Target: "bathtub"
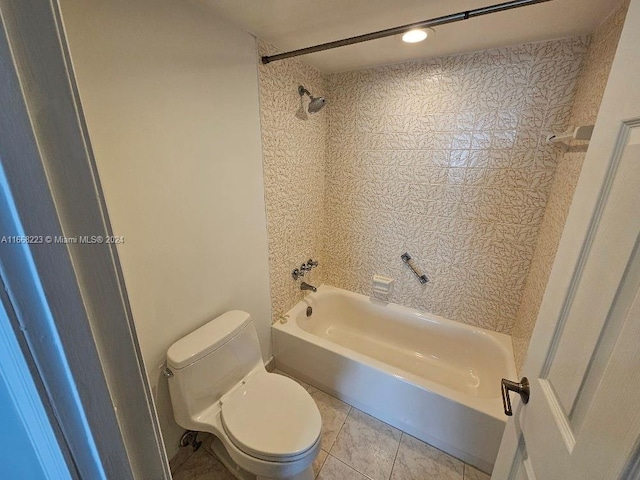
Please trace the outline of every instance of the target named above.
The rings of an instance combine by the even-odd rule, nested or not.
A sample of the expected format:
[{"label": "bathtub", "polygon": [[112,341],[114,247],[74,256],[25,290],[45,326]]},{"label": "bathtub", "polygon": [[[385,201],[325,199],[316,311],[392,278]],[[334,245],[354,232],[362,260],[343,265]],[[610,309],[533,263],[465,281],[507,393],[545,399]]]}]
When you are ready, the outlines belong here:
[{"label": "bathtub", "polygon": [[[506,422],[500,394],[500,378],[516,378],[510,336],[470,326],[405,307],[380,301],[323,284],[317,292],[308,295],[272,326],[274,355],[277,368],[332,394],[359,409],[424,441],[486,472],[492,470]],[[313,310],[307,317],[308,306]]]}]

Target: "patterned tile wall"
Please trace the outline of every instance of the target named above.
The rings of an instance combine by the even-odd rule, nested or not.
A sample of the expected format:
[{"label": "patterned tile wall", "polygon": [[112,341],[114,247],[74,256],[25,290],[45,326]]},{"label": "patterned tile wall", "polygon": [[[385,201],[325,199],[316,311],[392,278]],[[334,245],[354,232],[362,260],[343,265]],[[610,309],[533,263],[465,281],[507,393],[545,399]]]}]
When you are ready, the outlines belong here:
[{"label": "patterned tile wall", "polygon": [[[530,270],[512,333],[512,339],[517,368],[519,372],[523,363],[558,246],[586,152],[586,142],[573,142],[559,162],[549,196]],[[575,100],[568,124],[573,125],[586,125],[595,123],[596,118],[626,14],[628,0],[604,22],[593,35],[585,66],[579,80]]]},{"label": "patterned tile wall", "polygon": [[[304,114],[300,107],[308,104],[308,98],[302,99],[297,93],[298,85],[304,85],[314,96],[327,96],[325,79],[319,72],[296,59],[290,59],[265,65],[259,63],[259,73],[262,138],[269,250],[272,308],[274,319],[285,312],[304,296],[291,276],[291,271],[302,262],[312,258],[320,261],[320,266],[304,277],[310,284],[319,284],[323,282],[324,259],[321,255],[324,223],[325,169],[325,155],[328,119],[327,108],[315,114]],[[258,40],[259,55],[275,53],[276,49]]]},{"label": "patterned tile wall", "polygon": [[[566,128],[579,76],[588,47],[588,36],[496,49],[331,75],[329,79],[329,121],[327,145],[324,258],[326,282],[330,284],[369,295],[372,274],[379,273],[396,279],[392,301],[467,323],[509,334],[517,314],[558,159],[558,150],[546,146],[544,134]],[[403,251],[409,251],[432,281],[422,287],[399,259]]]}]

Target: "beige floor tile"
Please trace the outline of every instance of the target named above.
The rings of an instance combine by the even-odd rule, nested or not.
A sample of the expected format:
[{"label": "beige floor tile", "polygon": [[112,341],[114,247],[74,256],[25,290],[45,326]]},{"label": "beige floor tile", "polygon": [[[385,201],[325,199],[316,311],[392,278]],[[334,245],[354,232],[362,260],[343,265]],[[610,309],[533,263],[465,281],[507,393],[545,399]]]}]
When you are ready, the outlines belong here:
[{"label": "beige floor tile", "polygon": [[321,391],[314,387],[309,387],[309,393],[316,402],[322,418],[322,437],[321,448],[326,451],[329,452],[351,408],[349,405],[326,393]]},{"label": "beige floor tile", "polygon": [[374,418],[354,408],[350,413],[331,450],[330,454],[365,475],[375,480],[387,480],[392,470],[393,464],[401,437],[401,431]]},{"label": "beige floor tile", "polygon": [[402,438],[391,476],[391,480],[463,480],[464,463],[457,459],[417,439],[406,434],[402,434]]},{"label": "beige floor tile", "polygon": [[317,479],[320,480],[369,480],[365,476],[340,461],[333,456],[329,455],[323,466]]},{"label": "beige floor tile", "polygon": [[477,469],[472,466],[465,464],[464,469],[464,480],[490,480],[490,475],[484,473]]},{"label": "beige floor tile", "polygon": [[235,477],[215,458],[201,447],[200,449],[193,453],[185,463],[181,465],[173,475],[173,480],[235,480]]}]

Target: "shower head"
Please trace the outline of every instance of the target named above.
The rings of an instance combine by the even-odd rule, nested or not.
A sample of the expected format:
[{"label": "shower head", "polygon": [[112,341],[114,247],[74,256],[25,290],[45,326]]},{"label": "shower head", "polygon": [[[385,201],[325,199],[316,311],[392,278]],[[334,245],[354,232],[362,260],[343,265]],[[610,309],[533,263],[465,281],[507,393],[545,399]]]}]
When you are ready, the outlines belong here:
[{"label": "shower head", "polygon": [[310,97],[310,102],[308,108],[308,113],[316,113],[322,109],[326,104],[326,99],[323,97],[313,97],[307,89],[300,85],[298,88],[298,92],[301,97],[306,94]]},{"label": "shower head", "polygon": [[322,109],[325,106],[326,102],[325,98],[321,97],[317,97],[317,98],[310,96],[311,100],[308,107],[308,112],[311,113],[316,113]]}]

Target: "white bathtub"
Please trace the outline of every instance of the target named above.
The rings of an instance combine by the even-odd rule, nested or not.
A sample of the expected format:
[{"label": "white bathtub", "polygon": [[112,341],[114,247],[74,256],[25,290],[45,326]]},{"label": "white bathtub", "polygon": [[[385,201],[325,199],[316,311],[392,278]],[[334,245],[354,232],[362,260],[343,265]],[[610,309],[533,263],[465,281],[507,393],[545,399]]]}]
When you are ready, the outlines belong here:
[{"label": "white bathtub", "polygon": [[[500,395],[500,378],[516,378],[510,337],[486,330],[469,326],[394,304],[389,304],[323,284],[317,292],[309,295],[287,313],[285,322],[279,321],[273,325],[273,344],[276,367],[340,398],[354,406],[486,472],[492,469],[506,421]],[[309,318],[305,315],[309,305],[314,310]]]}]

